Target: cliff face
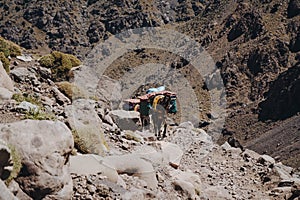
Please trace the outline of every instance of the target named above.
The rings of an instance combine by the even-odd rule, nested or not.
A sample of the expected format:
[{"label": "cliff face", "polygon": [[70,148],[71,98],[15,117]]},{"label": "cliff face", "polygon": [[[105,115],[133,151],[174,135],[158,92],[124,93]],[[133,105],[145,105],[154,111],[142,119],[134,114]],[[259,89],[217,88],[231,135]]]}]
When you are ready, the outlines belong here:
[{"label": "cliff face", "polygon": [[[235,1],[223,1],[209,0],[198,1],[194,0],[184,1],[131,1],[125,0],[103,1],[30,1],[20,0],[8,1],[0,2],[0,35],[19,44],[23,47],[41,53],[56,50],[74,54],[83,59],[92,48],[100,42],[121,31],[140,27],[157,26],[175,29],[191,37],[201,44],[210,53],[221,72],[226,89],[228,110],[229,114],[226,120],[224,133],[233,133],[244,144],[250,143],[254,139],[259,137],[269,130],[280,126],[288,118],[295,116],[299,111],[298,81],[299,77],[299,44],[300,27],[299,18],[299,0],[280,1],[276,0],[265,1],[259,0]],[[132,61],[124,61],[119,70],[127,71]],[[183,71],[190,64],[182,61],[180,65]],[[191,78],[192,85],[198,88],[197,79]],[[158,59],[167,59],[167,55]],[[135,51],[136,55],[142,55]],[[152,56],[147,54],[147,58]]]}]

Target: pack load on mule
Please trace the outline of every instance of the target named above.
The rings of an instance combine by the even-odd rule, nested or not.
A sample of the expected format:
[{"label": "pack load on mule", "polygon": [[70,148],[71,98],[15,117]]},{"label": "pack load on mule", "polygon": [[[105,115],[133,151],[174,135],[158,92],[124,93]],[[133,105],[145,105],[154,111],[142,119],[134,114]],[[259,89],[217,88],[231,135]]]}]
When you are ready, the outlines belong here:
[{"label": "pack load on mule", "polygon": [[166,125],[165,121],[168,113],[173,113],[173,114],[177,113],[176,93],[169,91],[165,90],[165,86],[160,86],[162,87],[148,89],[145,95],[140,96],[136,99],[130,99],[124,100],[127,110],[132,110],[140,112],[140,120],[143,128],[150,126],[150,114],[151,116],[154,127],[155,135],[160,136],[160,130],[163,124],[164,124],[163,138],[166,134]]},{"label": "pack load on mule", "polygon": [[124,102],[123,109],[131,111],[135,110],[133,111],[138,111],[140,102],[140,99],[127,99],[122,102]]}]

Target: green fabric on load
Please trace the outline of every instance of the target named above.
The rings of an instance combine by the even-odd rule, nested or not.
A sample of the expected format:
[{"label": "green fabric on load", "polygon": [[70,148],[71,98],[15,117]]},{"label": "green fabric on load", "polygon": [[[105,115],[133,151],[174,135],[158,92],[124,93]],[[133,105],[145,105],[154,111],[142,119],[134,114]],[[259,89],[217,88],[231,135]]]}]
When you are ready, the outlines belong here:
[{"label": "green fabric on load", "polygon": [[170,101],[170,108],[168,112],[171,113],[177,113],[177,107],[176,98],[173,99],[173,97]]},{"label": "green fabric on load", "polygon": [[146,101],[141,101],[140,104],[140,114],[143,115],[148,116],[150,113],[150,106],[148,102]]}]

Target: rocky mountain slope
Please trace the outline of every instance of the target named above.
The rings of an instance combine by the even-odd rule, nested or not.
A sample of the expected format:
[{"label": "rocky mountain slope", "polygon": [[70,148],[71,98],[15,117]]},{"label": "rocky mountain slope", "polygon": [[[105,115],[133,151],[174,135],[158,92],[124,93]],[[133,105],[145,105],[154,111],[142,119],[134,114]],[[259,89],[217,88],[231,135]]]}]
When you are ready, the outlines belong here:
[{"label": "rocky mountain slope", "polygon": [[[5,67],[0,66],[0,131],[1,145],[0,175],[8,187],[0,185],[2,198],[37,199],[111,199],[121,198],[126,199],[187,199],[294,199],[299,198],[299,177],[300,131],[299,127],[300,29],[300,0],[272,0],[222,1],[212,0],[194,1],[134,1],[125,0],[103,1],[45,1],[5,0],[0,3],[0,35],[20,45],[23,49],[14,46],[0,38],[0,57]],[[72,82],[74,75],[84,69],[76,58],[61,52],[74,54],[83,62],[92,49],[109,37],[125,30],[149,26],[170,29],[189,36],[204,47],[213,59],[216,66],[220,71],[226,89],[227,113],[223,136],[216,143],[206,130],[208,125],[218,118],[211,111],[209,94],[203,78],[196,73],[188,61],[174,54],[157,49],[141,49],[126,53],[109,66],[99,81],[95,95],[87,100],[82,92]],[[170,69],[175,69],[188,80],[201,104],[198,112],[202,120],[199,126],[188,122],[177,124],[183,112],[174,117],[168,132],[168,137],[162,141],[157,140],[151,131],[127,131],[120,125],[137,120],[136,115],[129,119],[122,111],[112,111],[106,108],[113,93],[108,88],[120,88],[118,80],[137,66],[158,62]],[[237,142],[224,143],[229,136],[236,138],[246,149],[240,150]],[[150,85],[143,85],[132,95],[141,93]],[[119,96],[114,96],[114,101],[120,101]],[[281,162],[295,168],[286,167]],[[74,151],[73,142],[78,153]]]},{"label": "rocky mountain slope", "polygon": [[[1,181],[1,188],[0,198],[5,199],[135,199],[286,199],[296,199],[299,195],[300,174],[293,168],[286,166],[267,155],[260,155],[251,150],[243,148],[233,141],[226,142],[221,146],[215,143],[212,138],[203,129],[195,128],[191,122],[185,122],[178,125],[173,124],[168,130],[168,137],[163,140],[157,140],[152,131],[128,130],[119,127],[123,121],[127,123],[138,117],[134,115],[130,119],[128,114],[123,115],[123,110],[110,111],[103,107],[107,100],[108,91],[97,93],[98,101],[82,98],[70,100],[64,90],[52,81],[51,72],[39,64],[35,58],[21,56],[13,59],[10,74],[14,81],[7,75],[1,64],[1,83],[0,92],[1,100],[0,135],[1,161],[1,179],[5,181],[6,185]],[[116,85],[116,81],[104,76],[99,85]],[[17,91],[11,93],[11,84]]]},{"label": "rocky mountain slope", "polygon": [[[299,77],[299,52],[299,0],[279,1],[275,0],[269,1],[250,0],[233,2],[229,1],[135,1],[117,0],[115,1],[76,1],[71,3],[67,1],[3,1],[0,5],[1,14],[0,35],[17,43],[27,49],[37,49],[41,53],[49,53],[52,49],[74,54],[83,59],[94,46],[113,35],[124,30],[150,26],[163,27],[174,29],[193,38],[203,46],[210,54],[221,71],[226,88],[228,111],[224,133],[234,134],[245,145],[274,127],[278,127],[286,119],[299,113],[299,89],[293,79]],[[140,64],[144,61],[138,61],[139,57],[149,57],[148,62],[158,59],[146,50],[146,55],[140,56],[138,52],[132,53],[130,61],[121,61],[121,70],[126,71],[128,66]],[[198,97],[203,96],[197,78],[189,82],[195,86]],[[166,55],[159,58],[162,63],[169,62],[170,56]],[[207,110],[199,115],[207,122],[206,114],[210,112]],[[106,75],[113,77],[118,76],[114,72]],[[189,66],[184,60],[183,66]],[[159,50],[155,55],[160,55]],[[294,78],[289,75],[294,73]],[[208,101],[201,99],[204,103]],[[275,152],[276,147],[272,145]],[[209,106],[205,105],[204,110]],[[299,142],[294,145],[299,146]]]}]

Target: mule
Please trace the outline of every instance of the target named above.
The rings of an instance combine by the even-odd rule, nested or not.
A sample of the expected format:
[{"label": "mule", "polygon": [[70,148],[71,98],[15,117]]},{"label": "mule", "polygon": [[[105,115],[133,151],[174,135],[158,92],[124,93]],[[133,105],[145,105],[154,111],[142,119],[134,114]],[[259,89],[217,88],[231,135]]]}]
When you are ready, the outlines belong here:
[{"label": "mule", "polygon": [[[166,117],[166,110],[163,105],[158,104],[155,109],[151,109],[152,119],[154,127],[155,136],[158,138],[163,138],[166,137],[167,130]],[[161,128],[164,127],[162,135],[161,133]]]}]

